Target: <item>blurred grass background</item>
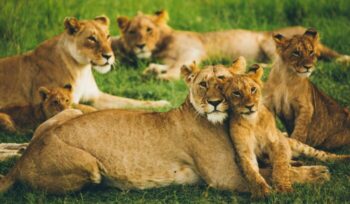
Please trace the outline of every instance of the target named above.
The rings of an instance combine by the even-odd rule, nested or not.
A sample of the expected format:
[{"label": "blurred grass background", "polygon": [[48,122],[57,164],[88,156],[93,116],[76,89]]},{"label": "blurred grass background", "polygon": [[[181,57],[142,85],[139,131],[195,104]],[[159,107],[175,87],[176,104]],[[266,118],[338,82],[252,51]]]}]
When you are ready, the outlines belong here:
[{"label": "blurred grass background", "polygon": [[[67,16],[74,16],[84,20],[103,14],[107,15],[111,20],[111,35],[119,35],[115,19],[119,15],[134,16],[138,10],[148,14],[161,9],[167,9],[170,15],[170,25],[176,29],[202,32],[238,28],[257,30],[270,30],[286,26],[297,25],[317,28],[320,32],[323,43],[342,53],[350,54],[350,11],[350,0],[303,0],[288,1],[272,0],[222,0],[218,1],[212,0],[113,0],[56,1],[52,0],[0,0],[0,57],[18,54],[35,48],[39,43],[56,35],[63,31],[63,19]],[[241,203],[250,202],[249,195],[220,191],[201,186],[179,186],[141,191],[121,191],[116,189],[102,188],[88,189],[78,193],[61,196],[48,195],[44,192],[33,190],[24,185],[16,185],[14,189],[0,196],[0,203],[101,203],[105,202],[116,203],[228,203]],[[101,90],[117,95],[134,98],[154,100],[168,99],[175,108],[182,103],[187,93],[185,84],[181,81],[171,82],[162,82],[149,78],[143,78],[140,74],[148,62],[140,61],[137,67],[129,67],[118,64],[113,71],[105,75],[95,74],[97,82]],[[307,185],[297,186],[294,193],[289,195],[274,195],[264,202],[276,203],[350,203],[350,163],[341,164],[327,164],[330,168],[332,175],[332,180],[323,186],[313,185]],[[319,62],[317,69],[311,80],[323,90],[345,106],[350,106],[350,77],[349,68],[332,62]],[[7,135],[0,133],[0,142],[23,141],[28,141],[32,135]],[[5,174],[15,161],[0,163],[0,172]],[[209,60],[204,64],[221,62],[228,63],[231,59]],[[349,149],[338,150],[337,153],[350,153]],[[315,161],[306,161],[312,165]]]}]

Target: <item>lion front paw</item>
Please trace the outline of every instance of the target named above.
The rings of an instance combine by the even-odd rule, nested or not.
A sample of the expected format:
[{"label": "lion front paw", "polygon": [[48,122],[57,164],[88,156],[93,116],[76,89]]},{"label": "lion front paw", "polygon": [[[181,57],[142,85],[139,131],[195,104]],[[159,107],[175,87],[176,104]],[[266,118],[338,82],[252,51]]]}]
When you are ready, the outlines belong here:
[{"label": "lion front paw", "polygon": [[284,193],[289,193],[293,192],[293,190],[292,186],[290,182],[287,183],[282,184],[278,184],[276,187],[277,192]]},{"label": "lion front paw", "polygon": [[165,74],[167,72],[168,68],[168,66],[166,65],[164,65],[152,63],[144,70],[143,75],[155,74],[156,75]]},{"label": "lion front paw", "polygon": [[336,59],[336,61],[337,63],[346,65],[350,65],[350,56],[348,55],[343,55],[339,57]]},{"label": "lion front paw", "polygon": [[252,198],[257,199],[268,197],[271,193],[271,188],[268,184],[264,183],[262,183],[257,185],[252,188]]}]

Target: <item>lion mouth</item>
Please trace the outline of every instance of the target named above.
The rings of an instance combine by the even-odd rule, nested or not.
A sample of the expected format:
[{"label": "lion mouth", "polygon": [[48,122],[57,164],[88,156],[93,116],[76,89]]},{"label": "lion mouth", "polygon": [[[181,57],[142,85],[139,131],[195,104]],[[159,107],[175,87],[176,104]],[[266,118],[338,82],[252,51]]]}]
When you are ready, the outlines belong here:
[{"label": "lion mouth", "polygon": [[257,112],[253,110],[251,111],[245,112],[241,112],[241,115],[250,115],[255,113]]},{"label": "lion mouth", "polygon": [[91,64],[94,66],[106,66],[110,64],[107,62],[101,65],[96,63],[92,61],[91,60]]}]

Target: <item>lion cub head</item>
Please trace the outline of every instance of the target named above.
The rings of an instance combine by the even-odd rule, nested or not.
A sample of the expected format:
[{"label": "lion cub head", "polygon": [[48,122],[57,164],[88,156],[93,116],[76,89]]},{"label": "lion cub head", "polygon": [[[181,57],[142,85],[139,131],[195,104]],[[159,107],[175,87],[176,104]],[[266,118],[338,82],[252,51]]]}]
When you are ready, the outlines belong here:
[{"label": "lion cub head", "polygon": [[131,19],[125,16],[119,17],[117,19],[118,24],[121,34],[122,41],[124,46],[127,51],[134,54],[138,58],[150,58],[153,52],[156,48],[157,43],[160,41],[161,33],[163,29],[168,28],[167,24],[168,18],[168,13],[165,11],[159,11],[152,15],[146,15],[139,12],[139,14]]},{"label": "lion cub head", "polygon": [[263,74],[263,68],[258,65],[253,65],[247,74],[238,74],[237,69],[231,67],[230,72],[232,73],[232,77],[227,79],[222,82],[224,89],[224,93],[225,97],[228,101],[229,105],[232,110],[234,115],[241,116],[246,119],[250,120],[256,118],[259,107],[261,102],[262,94],[261,95],[262,83],[261,78]]},{"label": "lion cub head", "polygon": [[280,34],[274,35],[274,40],[276,44],[277,52],[283,61],[291,71],[302,77],[309,77],[314,69],[317,59],[320,53],[318,48],[319,42],[319,37],[317,31],[313,29],[307,29],[303,35],[296,35],[289,39]]},{"label": "lion cub head", "polygon": [[64,110],[70,108],[72,103],[72,87],[69,83],[62,88],[58,87],[52,88],[40,87],[39,89],[39,93],[41,97],[42,110],[44,113],[47,119],[50,118]]},{"label": "lion cub head", "polygon": [[[232,77],[232,76],[226,67],[222,65],[208,66],[201,70],[194,63],[189,66],[183,66],[181,69],[181,73],[183,77],[189,88],[189,98],[191,103],[197,112],[201,115],[206,116],[209,121],[213,123],[222,123],[227,117],[228,104],[222,92],[222,89],[220,85],[221,81]],[[236,61],[232,66],[241,66],[246,61]]]},{"label": "lion cub head", "polygon": [[111,70],[111,66],[115,60],[113,52],[111,46],[109,31],[109,20],[106,16],[101,16],[96,18],[93,20],[78,20],[73,17],[67,17],[64,21],[66,38],[64,42],[69,51],[71,55],[78,63],[83,65],[90,64],[94,67],[95,70],[101,73],[105,73]]}]

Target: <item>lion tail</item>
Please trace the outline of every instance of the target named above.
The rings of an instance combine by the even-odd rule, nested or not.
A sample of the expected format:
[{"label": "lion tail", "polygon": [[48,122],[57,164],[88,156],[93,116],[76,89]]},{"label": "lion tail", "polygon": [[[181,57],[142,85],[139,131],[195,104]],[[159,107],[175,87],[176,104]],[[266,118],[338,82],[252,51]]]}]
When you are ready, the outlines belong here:
[{"label": "lion tail", "polygon": [[318,150],[314,148],[299,141],[292,138],[287,138],[292,151],[293,157],[296,157],[302,155],[310,158],[314,158],[323,161],[350,161],[350,155],[339,155],[331,153],[326,152],[321,150]]}]

